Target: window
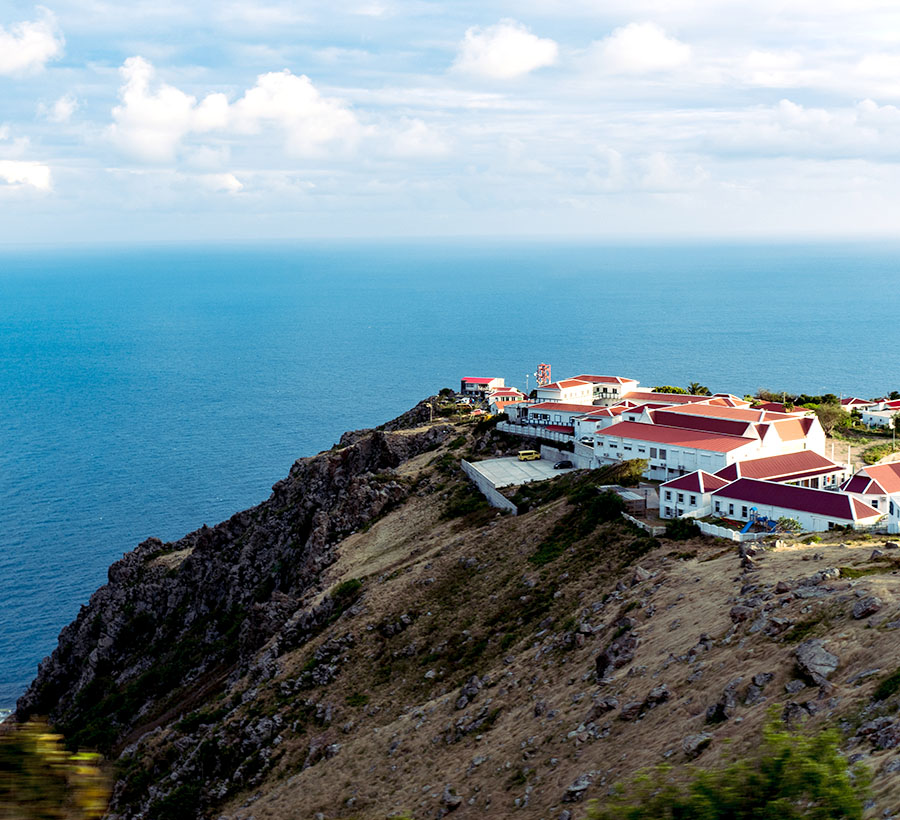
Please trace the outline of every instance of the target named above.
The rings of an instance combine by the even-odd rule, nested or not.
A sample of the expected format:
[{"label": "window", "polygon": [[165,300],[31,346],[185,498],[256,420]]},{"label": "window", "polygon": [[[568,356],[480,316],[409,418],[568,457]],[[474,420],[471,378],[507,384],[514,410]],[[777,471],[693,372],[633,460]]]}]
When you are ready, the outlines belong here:
[{"label": "window", "polygon": [[640,447],[638,449],[639,454],[640,453],[644,453],[646,452],[646,448]]},{"label": "window", "polygon": [[874,508],[878,509],[879,504],[877,499],[873,499],[871,504]]},{"label": "window", "polygon": [[890,515],[894,515],[894,505],[892,500],[889,504],[889,511]]},{"label": "window", "polygon": [[623,449],[626,450],[630,451],[632,450],[632,446],[630,445],[623,445]]},{"label": "window", "polygon": [[672,499],[672,495],[671,491],[666,490],[668,491],[665,491],[665,500],[671,501],[670,500]]},{"label": "window", "polygon": [[717,512],[721,512],[721,506],[719,501],[715,501],[715,511]]},{"label": "window", "polygon": [[677,500],[680,504],[681,503],[684,501],[684,494],[682,493],[678,493]]},{"label": "window", "polygon": [[748,515],[748,509],[746,506],[742,506],[741,510],[741,516],[745,519]]},{"label": "window", "polygon": [[672,513],[672,509],[670,507],[666,507],[665,509],[666,513],[666,517],[670,517],[669,518],[673,517]]},{"label": "window", "polygon": [[690,495],[690,504],[692,505],[696,505],[696,496],[694,495]]},{"label": "window", "polygon": [[664,449],[660,449],[659,452],[659,458],[665,460],[667,456],[666,454],[666,450]]},{"label": "window", "polygon": [[650,457],[652,458],[656,458],[657,456],[657,448],[651,447],[650,450]]},{"label": "window", "polygon": [[733,515],[734,513],[734,505],[730,503],[728,506],[728,511],[729,515]]}]

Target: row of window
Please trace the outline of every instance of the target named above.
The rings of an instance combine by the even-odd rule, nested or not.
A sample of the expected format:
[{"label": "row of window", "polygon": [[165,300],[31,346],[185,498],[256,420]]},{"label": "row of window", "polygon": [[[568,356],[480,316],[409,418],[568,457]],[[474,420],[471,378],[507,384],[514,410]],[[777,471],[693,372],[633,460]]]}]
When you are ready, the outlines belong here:
[{"label": "row of window", "polygon": [[[649,458],[665,460],[667,457],[667,450],[663,448],[649,447]],[[647,454],[647,447],[638,446],[637,450],[639,454]],[[618,449],[618,443],[614,441],[609,441],[608,446],[612,449]],[[623,450],[632,451],[634,447],[630,444],[623,444]]]},{"label": "row of window", "polygon": [[[697,496],[692,493],[689,497],[689,504],[696,507],[697,501]],[[664,494],[665,500],[670,501],[672,500],[673,494],[671,490],[666,490]],[[685,498],[685,494],[680,492],[676,494],[678,503],[683,503]]]}]

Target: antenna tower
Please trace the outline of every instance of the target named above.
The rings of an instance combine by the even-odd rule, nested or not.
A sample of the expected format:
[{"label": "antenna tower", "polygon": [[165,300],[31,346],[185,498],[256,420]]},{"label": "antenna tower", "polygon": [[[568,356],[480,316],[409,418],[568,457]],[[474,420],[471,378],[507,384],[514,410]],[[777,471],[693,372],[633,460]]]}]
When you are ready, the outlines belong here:
[{"label": "antenna tower", "polygon": [[538,386],[545,386],[551,383],[551,368],[550,364],[542,363],[538,365],[538,369],[535,375],[536,381]]}]

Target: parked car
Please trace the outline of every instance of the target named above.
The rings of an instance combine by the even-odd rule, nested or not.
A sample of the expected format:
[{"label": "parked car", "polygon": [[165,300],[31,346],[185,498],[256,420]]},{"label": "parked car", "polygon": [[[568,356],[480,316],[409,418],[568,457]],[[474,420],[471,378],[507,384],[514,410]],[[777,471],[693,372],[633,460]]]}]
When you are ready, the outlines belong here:
[{"label": "parked car", "polygon": [[553,469],[564,469],[573,468],[573,462],[569,460],[562,460],[555,463]]},{"label": "parked car", "polygon": [[518,460],[521,461],[539,460],[541,456],[539,452],[532,450],[524,450],[518,452]]},{"label": "parked car", "polygon": [[591,436],[584,436],[580,438],[580,443],[581,443],[587,446],[593,446],[594,440]]}]

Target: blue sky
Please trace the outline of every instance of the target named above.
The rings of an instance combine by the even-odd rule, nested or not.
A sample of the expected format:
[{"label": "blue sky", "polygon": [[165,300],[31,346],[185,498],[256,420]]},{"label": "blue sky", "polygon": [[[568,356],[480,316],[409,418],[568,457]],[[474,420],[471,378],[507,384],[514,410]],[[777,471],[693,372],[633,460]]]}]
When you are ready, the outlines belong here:
[{"label": "blue sky", "polygon": [[43,6],[12,0],[0,8],[0,243],[30,242],[460,235],[619,239],[690,237],[893,237],[900,195],[900,5],[872,0],[518,0],[514,2],[432,2],[428,0],[334,0],[327,3],[219,1],[215,2],[63,0]]}]

